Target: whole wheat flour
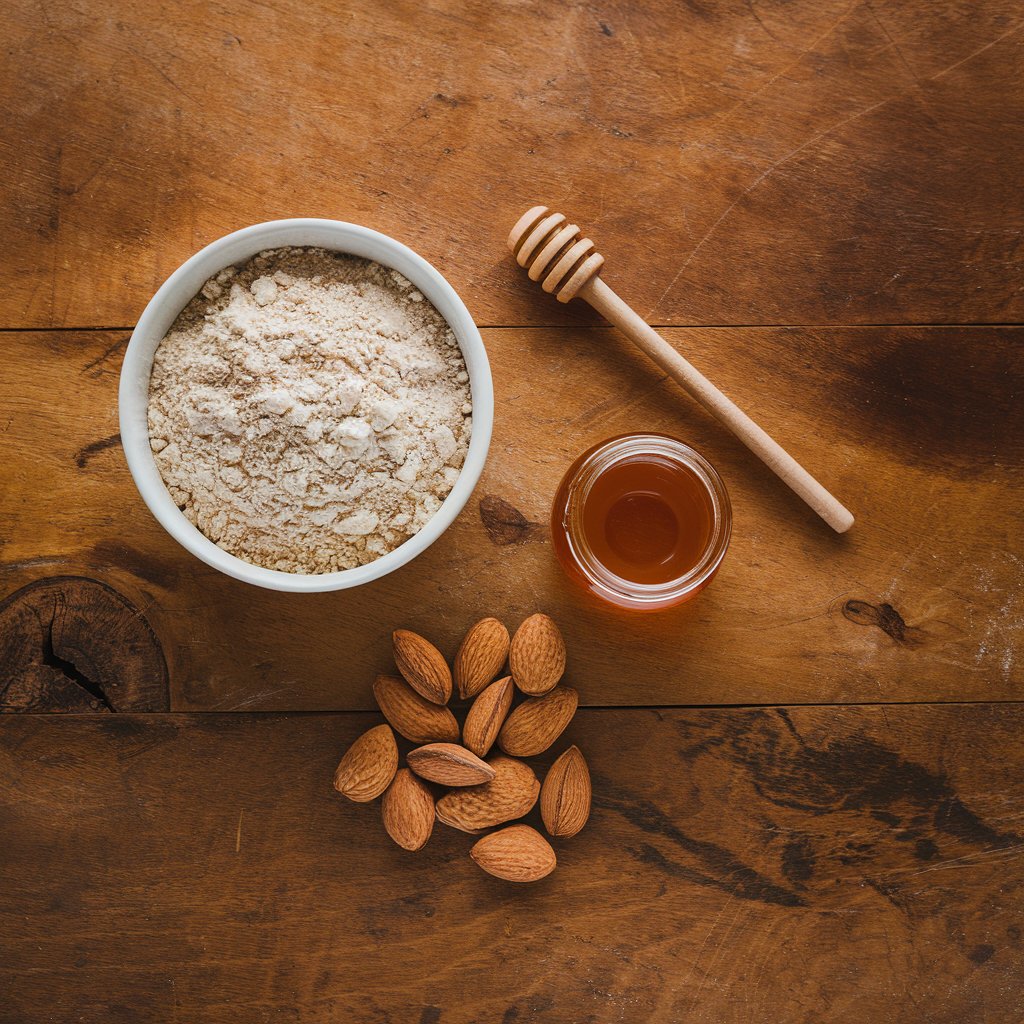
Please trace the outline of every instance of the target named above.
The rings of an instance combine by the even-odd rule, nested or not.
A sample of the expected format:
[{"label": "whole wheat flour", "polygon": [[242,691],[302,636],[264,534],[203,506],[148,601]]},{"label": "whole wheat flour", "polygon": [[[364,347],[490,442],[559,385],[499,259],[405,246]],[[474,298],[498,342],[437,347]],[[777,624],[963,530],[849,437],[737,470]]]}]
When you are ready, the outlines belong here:
[{"label": "whole wheat flour", "polygon": [[150,383],[148,417],[152,451],[169,492],[182,511],[207,537],[232,554],[257,565],[295,573],[321,573],[362,565],[399,546],[423,527],[453,487],[468,448],[472,413],[466,365],[452,332],[436,308],[399,273],[369,261],[320,249],[270,249],[213,277],[182,312],[156,350]]}]

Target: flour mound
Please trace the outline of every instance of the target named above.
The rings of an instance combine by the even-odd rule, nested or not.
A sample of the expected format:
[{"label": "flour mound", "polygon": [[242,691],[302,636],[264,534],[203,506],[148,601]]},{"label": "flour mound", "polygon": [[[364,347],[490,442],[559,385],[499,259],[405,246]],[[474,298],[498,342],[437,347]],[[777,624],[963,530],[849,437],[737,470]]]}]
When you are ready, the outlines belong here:
[{"label": "flour mound", "polygon": [[151,448],[172,498],[199,530],[225,550],[253,564],[294,573],[317,574],[363,565],[398,547],[425,525],[451,490],[469,447],[472,407],[465,363],[453,333],[437,309],[400,274],[373,262],[320,249],[283,248],[264,252],[211,278],[179,316],[156,350],[150,383],[148,416]]}]

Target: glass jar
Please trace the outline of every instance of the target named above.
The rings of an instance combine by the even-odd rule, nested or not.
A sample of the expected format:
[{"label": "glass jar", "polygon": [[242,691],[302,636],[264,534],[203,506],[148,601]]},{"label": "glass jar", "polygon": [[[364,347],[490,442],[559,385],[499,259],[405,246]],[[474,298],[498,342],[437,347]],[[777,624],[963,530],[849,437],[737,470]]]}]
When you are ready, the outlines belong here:
[{"label": "glass jar", "polygon": [[656,611],[691,599],[711,581],[726,554],[731,534],[732,517],[731,504],[722,478],[703,456],[679,440],[658,432],[617,436],[593,446],[572,464],[558,488],[553,505],[551,525],[556,556],[569,576],[596,596],[622,608]]}]

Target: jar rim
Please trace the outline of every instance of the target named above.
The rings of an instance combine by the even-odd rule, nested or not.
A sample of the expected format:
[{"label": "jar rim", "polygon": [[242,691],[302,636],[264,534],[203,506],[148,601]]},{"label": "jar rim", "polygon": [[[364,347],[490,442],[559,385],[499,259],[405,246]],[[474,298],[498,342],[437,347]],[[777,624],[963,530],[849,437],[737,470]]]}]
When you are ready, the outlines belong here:
[{"label": "jar rim", "polygon": [[[690,446],[670,435],[652,432],[619,435],[599,443],[586,451],[569,471],[564,509],[565,525],[570,555],[594,591],[609,601],[635,608],[654,608],[680,602],[701,588],[716,572],[724,557],[730,541],[732,524],[731,502],[723,480],[708,460]],[[665,583],[643,584],[624,579],[610,571],[594,554],[587,540],[582,518],[582,511],[594,483],[612,467],[640,454],[661,456],[688,468],[703,486],[712,510],[711,530],[700,560],[686,573]]]}]

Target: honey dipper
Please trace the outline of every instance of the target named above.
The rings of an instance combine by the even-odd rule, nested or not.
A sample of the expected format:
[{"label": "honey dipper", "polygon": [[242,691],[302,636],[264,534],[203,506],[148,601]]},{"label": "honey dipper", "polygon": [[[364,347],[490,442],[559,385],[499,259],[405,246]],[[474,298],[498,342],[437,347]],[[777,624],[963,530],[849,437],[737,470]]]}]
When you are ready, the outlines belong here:
[{"label": "honey dipper", "polygon": [[507,242],[519,265],[528,270],[528,276],[563,303],[581,297],[624,334],[741,440],[755,454],[839,534],[848,531],[855,517],[781,446],[672,347],[598,276],[604,261],[591,240],[583,237],[577,224],[569,224],[562,213],[551,213],[546,206],[536,206],[523,215],[513,228]]}]

